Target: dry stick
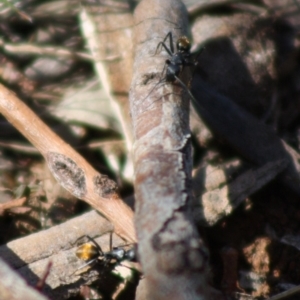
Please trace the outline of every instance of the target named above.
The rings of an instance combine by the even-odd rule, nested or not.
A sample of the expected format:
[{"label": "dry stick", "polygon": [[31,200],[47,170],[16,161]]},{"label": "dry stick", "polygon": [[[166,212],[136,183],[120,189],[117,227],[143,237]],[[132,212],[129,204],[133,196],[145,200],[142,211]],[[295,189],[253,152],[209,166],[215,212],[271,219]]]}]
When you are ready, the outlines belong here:
[{"label": "dry stick", "polygon": [[35,148],[24,143],[5,142],[4,142],[0,142],[0,147],[8,149],[13,149],[11,150],[17,151],[20,153],[38,154],[39,154],[39,151]]},{"label": "dry stick", "polygon": [[281,293],[271,297],[268,299],[266,300],[279,300],[287,298],[300,293],[300,287],[299,285],[295,287]]},{"label": "dry stick", "polygon": [[[132,130],[130,126],[129,106],[128,101],[128,92],[132,76],[133,54],[132,36],[133,17],[132,13],[125,7],[121,8],[119,3],[114,2],[109,5],[104,5],[99,2],[84,1],[82,1],[83,8],[80,14],[80,20],[81,30],[86,40],[87,44],[94,59],[94,65],[96,73],[109,99],[110,103],[121,126],[121,130],[125,140],[128,152],[130,152],[132,147]],[[103,58],[107,56],[107,52],[112,56],[122,58],[105,64]],[[131,161],[129,156],[126,161]]]},{"label": "dry stick", "polygon": [[27,282],[22,278],[13,270],[0,258],[0,276],[1,280],[0,285],[0,296],[1,300],[47,300],[47,298],[39,292],[32,287],[28,286]]},{"label": "dry stick", "polygon": [[[86,53],[77,52],[73,52],[70,50],[64,48],[54,47],[48,47],[30,44],[13,44],[5,43],[1,38],[0,40],[0,46],[4,51],[5,52],[10,54],[33,55],[38,55],[51,56],[57,58],[76,58],[89,61],[94,60],[92,56]],[[112,58],[116,60],[116,57]]]},{"label": "dry stick", "polygon": [[[52,262],[51,270],[46,282],[47,288],[43,291],[52,299],[64,299],[71,295],[75,290],[79,291],[79,283],[76,287],[75,283],[81,278],[73,273],[85,263],[78,259],[75,254],[79,241],[84,242],[80,238],[87,234],[93,238],[101,235],[101,237],[95,239],[103,249],[103,251],[109,251],[109,245],[110,233],[113,229],[112,224],[94,210],[81,216],[72,219],[64,223],[13,241],[0,247],[0,257],[2,258],[21,274],[31,286],[35,286],[44,273],[47,268],[48,263]],[[114,246],[118,246],[125,243],[115,235],[113,239]],[[91,278],[88,272],[87,280]],[[0,280],[0,291],[2,282]]]},{"label": "dry stick", "polygon": [[[92,211],[81,216],[74,218],[59,225],[54,226],[46,230],[31,234],[31,235],[11,241],[5,245],[0,246],[0,257],[4,259],[14,268],[18,269],[39,261],[43,259],[48,258],[55,254],[59,253],[63,249],[67,249],[76,246],[76,242],[80,236],[81,237],[87,234],[93,237],[110,232],[112,231],[113,227],[106,219],[96,212]],[[65,272],[68,272],[68,266],[65,266]]]},{"label": "dry stick", "polygon": [[[254,168],[247,171],[240,175],[231,182],[223,182],[223,185],[220,184],[213,189],[205,192],[204,195],[202,190],[199,197],[195,197],[195,202],[193,206],[193,216],[197,223],[206,226],[213,226],[223,218],[233,213],[234,210],[249,196],[259,190],[265,185],[272,180],[285,169],[288,164],[287,160],[282,159],[277,161],[270,162],[258,168]],[[201,178],[204,180],[211,180],[214,176],[214,171],[206,174]],[[195,188],[194,190],[197,195],[198,193]],[[218,172],[222,172],[221,167]]]},{"label": "dry stick", "polygon": [[206,281],[208,273],[208,252],[198,235],[188,211],[190,192],[191,168],[192,164],[189,122],[189,98],[184,89],[176,83],[167,83],[154,87],[160,79],[165,62],[170,57],[164,51],[154,56],[157,45],[171,30],[175,41],[182,35],[186,35],[188,23],[186,9],[180,1],[170,0],[166,1],[154,0],[146,0],[139,3],[135,13],[135,35],[136,53],[134,65],[134,72],[130,95],[131,112],[135,139],[134,152],[136,208],[136,216],[135,220],[139,243],[139,255],[145,277],[144,283],[139,285],[137,293],[137,299],[211,299],[205,296],[208,289]]},{"label": "dry stick", "polygon": [[129,207],[120,199],[116,191],[117,187],[115,182],[100,174],[88,164],[86,160],[48,128],[30,109],[11,92],[2,85],[0,85],[0,111],[10,123],[24,135],[40,152],[44,156],[53,175],[62,186],[75,196],[85,201],[105,216],[109,220],[113,223],[116,233],[118,234],[129,242],[136,242],[133,224],[133,213]]},{"label": "dry stick", "polygon": [[269,126],[259,121],[228,98],[216,92],[203,81],[197,74],[193,81],[193,93],[197,101],[194,105],[197,112],[212,131],[223,139],[243,157],[260,167],[268,162],[274,162],[283,159],[287,161],[287,167],[281,174],[279,178],[284,184],[300,195],[300,164],[298,163],[300,155],[294,150],[283,142]]},{"label": "dry stick", "polygon": [[10,201],[4,203],[0,203],[0,215],[5,211],[3,210],[11,209],[17,207],[23,206],[25,203],[27,199],[25,198],[27,197],[22,197],[22,198],[10,200]]}]

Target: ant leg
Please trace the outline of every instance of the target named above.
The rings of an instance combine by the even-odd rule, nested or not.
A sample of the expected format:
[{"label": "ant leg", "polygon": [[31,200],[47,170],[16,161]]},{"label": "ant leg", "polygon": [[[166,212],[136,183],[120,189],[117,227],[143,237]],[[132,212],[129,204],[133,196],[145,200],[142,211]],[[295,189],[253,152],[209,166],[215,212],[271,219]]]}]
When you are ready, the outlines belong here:
[{"label": "ant leg", "polygon": [[155,85],[148,94],[142,101],[145,101],[150,95],[158,86],[160,84],[165,82],[165,81],[162,77]]},{"label": "ant leg", "polygon": [[94,259],[81,266],[74,271],[70,276],[74,275],[75,274],[80,270],[86,267],[87,266],[92,264],[96,262],[97,260],[97,258]]},{"label": "ant leg", "polygon": [[171,52],[172,48],[171,50],[166,46],[165,42],[159,42],[159,43],[156,49],[154,56],[156,55],[158,50],[159,46],[162,46],[171,57],[173,54],[173,52]]},{"label": "ant leg", "polygon": [[98,259],[96,258],[92,260],[83,265],[76,270],[77,271],[89,265],[94,263],[94,262]]},{"label": "ant leg", "polygon": [[197,66],[198,62],[198,59],[202,52],[203,52],[204,48],[205,47],[201,47],[197,52],[197,54],[195,58],[194,58],[192,62],[191,60],[190,62],[189,57],[185,57],[184,60],[184,64],[187,66]]},{"label": "ant leg", "polygon": [[196,57],[192,60],[194,61],[187,60],[189,59],[187,58],[184,59],[184,64],[187,66],[191,66],[193,67],[192,72],[191,78],[189,84],[190,84],[193,78],[196,71],[196,68],[198,64],[198,59],[200,55],[203,51],[205,48],[206,47],[202,47],[195,53],[197,53]]},{"label": "ant leg", "polygon": [[164,41],[166,41],[166,40],[169,36],[170,48],[172,53],[174,53],[174,49],[173,38],[171,30],[166,36]]},{"label": "ant leg", "polygon": [[109,247],[111,253],[112,250],[112,237],[113,233],[111,230],[110,235],[110,242]]},{"label": "ant leg", "polygon": [[165,76],[163,76],[167,67],[167,65],[171,62],[168,60],[166,60],[164,67],[161,73],[159,81],[158,81],[152,89],[149,94],[146,98],[147,98],[158,85],[164,82],[164,78],[163,77]]},{"label": "ant leg", "polygon": [[94,239],[87,235],[86,236],[90,242],[92,242],[99,252],[100,255],[98,256],[104,256],[104,253],[100,245],[97,243],[96,242]]},{"label": "ant leg", "polygon": [[163,69],[159,80],[151,90],[148,95],[144,100],[148,99],[147,98],[160,83],[163,83],[164,80],[163,75],[165,71],[168,64],[169,64],[169,60],[166,60],[165,64]]},{"label": "ant leg", "polygon": [[[174,46],[173,41],[172,32],[169,32],[166,36],[163,41],[158,43],[156,50],[154,55],[156,55],[160,46],[163,46],[170,56],[172,56],[173,53],[174,55]],[[170,48],[167,47],[165,42],[168,38],[169,36],[169,42]]]},{"label": "ant leg", "polygon": [[160,81],[158,82],[162,82],[163,78],[163,74],[164,74],[166,70],[168,65],[170,64],[170,60],[167,59],[165,62],[164,67],[161,74]]},{"label": "ant leg", "polygon": [[188,93],[192,101],[196,104],[197,104],[197,101],[196,100],[186,85],[187,84],[183,84],[185,83],[175,75],[174,76],[179,83]]},{"label": "ant leg", "polygon": [[163,41],[162,44],[163,42],[164,44],[169,37],[169,42],[170,48],[169,48],[173,54],[174,52],[174,47],[172,34],[171,30],[166,36]]}]

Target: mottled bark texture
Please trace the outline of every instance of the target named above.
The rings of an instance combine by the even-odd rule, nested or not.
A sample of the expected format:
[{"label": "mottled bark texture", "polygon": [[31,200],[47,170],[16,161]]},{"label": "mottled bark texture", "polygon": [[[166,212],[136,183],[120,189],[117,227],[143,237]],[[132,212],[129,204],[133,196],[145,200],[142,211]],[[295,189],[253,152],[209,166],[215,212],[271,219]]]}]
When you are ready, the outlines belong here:
[{"label": "mottled bark texture", "polygon": [[[134,136],[135,140],[133,155],[135,170],[135,181],[136,213],[135,222],[138,238],[140,259],[145,278],[137,293],[137,299],[207,299],[208,252],[197,232],[189,212],[189,205],[191,185],[191,169],[192,165],[189,123],[189,98],[185,90],[177,82],[173,83],[160,82],[163,76],[162,72],[166,61],[169,57],[165,50],[160,51],[155,55],[157,46],[171,30],[175,42],[181,35],[187,35],[187,29],[188,23],[186,9],[179,0],[160,1],[156,0],[141,1],[135,12],[135,55],[133,79],[130,92],[130,102]],[[189,80],[183,76],[181,80]]]}]

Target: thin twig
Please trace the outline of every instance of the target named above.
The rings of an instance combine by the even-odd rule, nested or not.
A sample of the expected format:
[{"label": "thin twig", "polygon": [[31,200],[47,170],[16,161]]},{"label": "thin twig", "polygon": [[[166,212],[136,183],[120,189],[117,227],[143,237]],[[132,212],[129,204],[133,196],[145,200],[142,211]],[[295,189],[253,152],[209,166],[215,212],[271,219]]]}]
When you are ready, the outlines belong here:
[{"label": "thin twig", "polygon": [[88,164],[86,160],[82,157],[71,147],[62,140],[53,132],[21,101],[11,92],[2,85],[0,85],[0,111],[12,125],[22,133],[40,152],[45,158],[52,173],[59,183],[72,194],[88,203],[103,214],[114,224],[116,232],[131,243],[136,241],[133,224],[133,213],[129,207],[121,200],[116,191],[116,184],[105,176],[100,174]]},{"label": "thin twig", "polygon": [[283,299],[289,297],[298,293],[300,293],[300,287],[299,285],[295,287],[281,293],[271,297],[271,298],[267,299],[270,300],[278,300]]},{"label": "thin twig", "polygon": [[26,197],[22,197],[22,198],[12,200],[4,203],[0,203],[0,215],[2,214],[4,210],[10,209],[15,207],[19,207],[24,205],[26,201]]},{"label": "thin twig", "polygon": [[[43,46],[31,44],[11,44],[7,43],[0,39],[0,47],[6,52],[10,54],[19,55],[30,55],[49,56],[53,57],[72,58],[76,58],[80,59],[94,62],[94,57],[88,53],[72,51],[65,48],[60,47],[48,46]],[[112,62],[118,60],[122,57],[116,54],[115,56],[107,56],[100,61],[108,62]]]}]

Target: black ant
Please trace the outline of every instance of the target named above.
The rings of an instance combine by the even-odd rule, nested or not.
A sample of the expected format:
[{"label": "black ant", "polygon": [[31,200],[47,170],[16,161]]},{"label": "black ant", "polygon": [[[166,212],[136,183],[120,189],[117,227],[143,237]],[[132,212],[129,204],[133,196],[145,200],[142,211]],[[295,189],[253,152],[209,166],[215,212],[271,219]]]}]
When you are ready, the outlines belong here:
[{"label": "black ant", "polygon": [[[179,37],[176,43],[176,51],[175,53],[174,46],[172,32],[169,32],[166,36],[163,41],[158,43],[156,50],[154,55],[156,55],[158,51],[159,47],[163,47],[169,55],[171,57],[165,61],[165,65],[162,74],[166,71],[165,80],[167,82],[175,82],[175,80],[180,83],[181,86],[186,89],[190,96],[192,100],[196,102],[195,98],[193,96],[187,87],[179,77],[180,73],[185,66],[193,66],[196,64],[190,60],[191,56],[190,50],[191,46],[189,39],[185,36]],[[165,42],[169,37],[169,49]]]},{"label": "black ant", "polygon": [[86,236],[91,243],[86,243],[78,247],[76,251],[76,256],[80,259],[88,262],[75,271],[76,272],[81,269],[98,261],[102,262],[104,266],[111,264],[116,264],[126,260],[129,261],[137,261],[136,249],[134,247],[126,251],[123,247],[125,246],[113,247],[109,252],[103,252],[101,246],[95,242],[95,240],[88,236]]}]

